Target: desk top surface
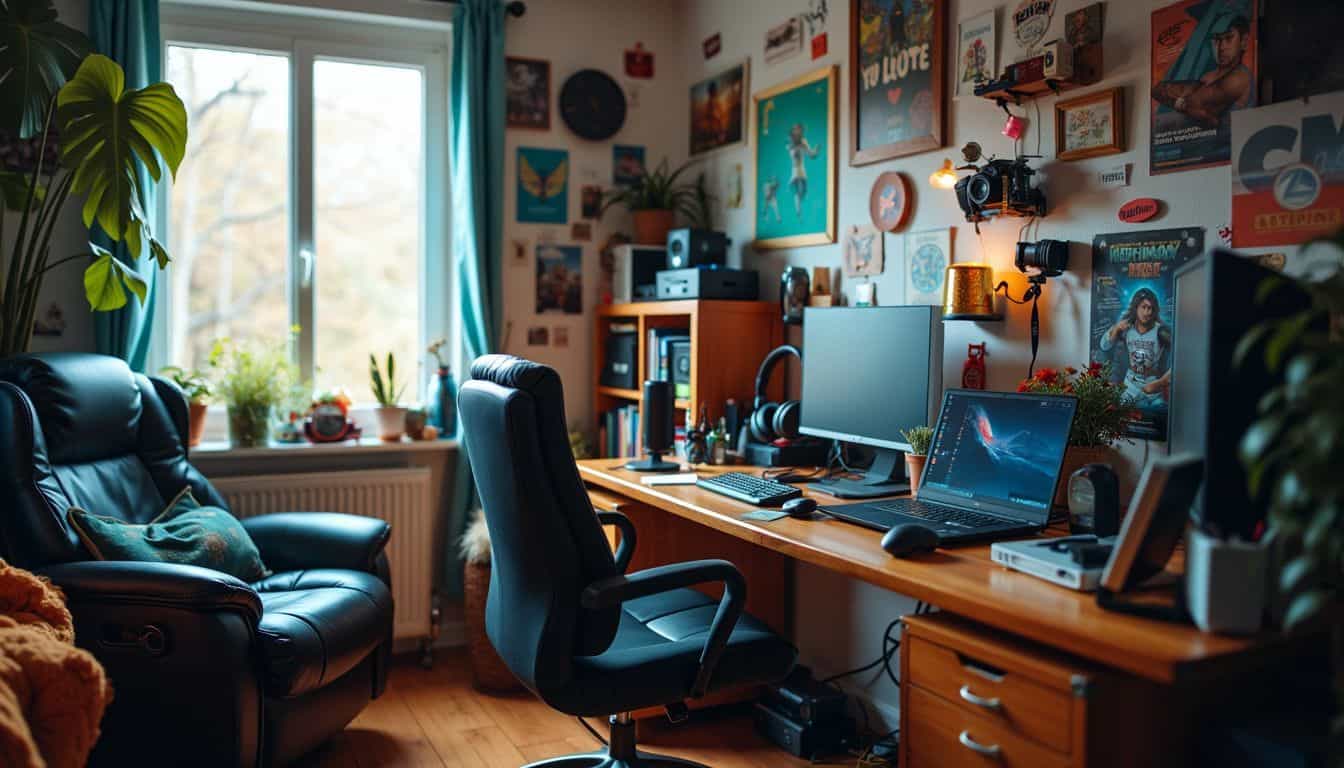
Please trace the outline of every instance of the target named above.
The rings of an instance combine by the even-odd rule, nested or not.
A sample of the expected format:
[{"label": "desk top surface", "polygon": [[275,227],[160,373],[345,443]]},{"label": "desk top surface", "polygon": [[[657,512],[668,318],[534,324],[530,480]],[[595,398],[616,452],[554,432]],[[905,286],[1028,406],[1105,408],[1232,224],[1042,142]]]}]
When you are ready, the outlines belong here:
[{"label": "desk top surface", "polygon": [[[1244,638],[1202,633],[1196,628],[1117,614],[1098,608],[1093,594],[1070,590],[992,563],[989,543],[943,549],[909,559],[892,558],[880,546],[881,533],[833,519],[807,521],[785,518],[767,523],[742,520],[739,516],[755,507],[692,485],[643,485],[640,474],[617,468],[619,459],[579,461],[581,476],[589,484],[694,521],[758,545],[938,606],[951,612],[1092,661],[1161,682],[1203,679],[1235,671],[1242,664],[1250,665],[1288,642],[1278,634]],[[799,486],[820,505],[845,502],[805,486]],[[738,466],[697,471],[703,476],[718,471],[758,472],[759,468]],[[1064,530],[1051,530],[1044,535],[1061,535]]]}]

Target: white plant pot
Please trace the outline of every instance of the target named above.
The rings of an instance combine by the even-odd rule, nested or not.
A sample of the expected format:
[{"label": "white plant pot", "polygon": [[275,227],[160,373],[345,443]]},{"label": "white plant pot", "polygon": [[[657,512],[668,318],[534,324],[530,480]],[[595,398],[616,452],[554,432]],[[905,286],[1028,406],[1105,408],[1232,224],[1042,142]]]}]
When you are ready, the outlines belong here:
[{"label": "white plant pot", "polygon": [[397,406],[379,406],[375,411],[379,427],[379,436],[382,441],[395,442],[401,440],[404,432],[406,408]]}]

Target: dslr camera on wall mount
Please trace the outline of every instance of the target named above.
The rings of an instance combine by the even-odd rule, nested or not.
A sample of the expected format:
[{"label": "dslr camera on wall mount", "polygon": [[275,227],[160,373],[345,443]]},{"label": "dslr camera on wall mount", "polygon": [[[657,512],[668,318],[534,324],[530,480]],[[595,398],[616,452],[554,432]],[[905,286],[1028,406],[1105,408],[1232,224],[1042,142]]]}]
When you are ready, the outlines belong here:
[{"label": "dslr camera on wall mount", "polygon": [[1047,278],[1060,276],[1068,269],[1069,257],[1069,246],[1067,241],[1044,239],[1035,242],[1020,242],[1016,243],[1015,265],[1018,270],[1028,275],[1029,279],[1033,277]]},{"label": "dslr camera on wall mount", "polygon": [[1046,212],[1046,201],[1043,191],[1032,186],[1031,178],[1037,172],[1028,165],[1028,159],[1040,157],[1033,155],[1018,156],[1015,160],[990,158],[984,165],[977,167],[974,163],[982,157],[978,143],[970,142],[962,150],[967,163],[959,169],[976,171],[972,175],[959,179],[954,186],[957,201],[968,221],[978,223],[996,215],[1043,217]]}]

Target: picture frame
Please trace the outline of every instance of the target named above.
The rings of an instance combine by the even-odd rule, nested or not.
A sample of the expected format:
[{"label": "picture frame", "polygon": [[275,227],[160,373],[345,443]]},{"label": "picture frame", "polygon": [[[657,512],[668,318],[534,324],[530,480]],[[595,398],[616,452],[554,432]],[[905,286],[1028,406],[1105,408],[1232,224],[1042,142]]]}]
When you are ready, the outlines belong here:
[{"label": "picture frame", "polygon": [[772,64],[780,60],[788,58],[801,52],[803,47],[803,38],[801,17],[794,15],[768,29],[764,38],[763,59],[768,64]]},{"label": "picture frame", "polygon": [[1124,134],[1123,89],[1116,87],[1060,101],[1055,104],[1055,142],[1057,159],[1070,161],[1125,152]]},{"label": "picture frame", "polygon": [[956,95],[974,95],[974,88],[982,82],[993,80],[998,74],[996,21],[997,9],[990,9],[977,15],[961,20],[958,25],[958,48],[954,78]]},{"label": "picture frame", "polygon": [[754,94],[752,124],[755,166],[755,247],[761,250],[836,243],[838,129],[837,98],[839,67],[832,64]]},{"label": "picture frame", "polygon": [[[748,144],[750,118],[749,99],[750,57],[692,85],[689,91],[690,111],[689,138],[689,157],[694,158],[705,157],[722,150],[743,147]],[[716,108],[715,100],[720,101]]]},{"label": "picture frame", "polygon": [[549,131],[551,126],[551,79],[550,62],[546,60],[509,56],[506,60],[506,124],[508,128],[544,131]]},{"label": "picture frame", "polygon": [[[946,144],[948,12],[949,0],[850,0],[850,86],[851,166],[859,166],[937,149]],[[889,23],[894,16],[906,19],[899,30]],[[861,8],[878,12],[870,17],[864,17]]]}]

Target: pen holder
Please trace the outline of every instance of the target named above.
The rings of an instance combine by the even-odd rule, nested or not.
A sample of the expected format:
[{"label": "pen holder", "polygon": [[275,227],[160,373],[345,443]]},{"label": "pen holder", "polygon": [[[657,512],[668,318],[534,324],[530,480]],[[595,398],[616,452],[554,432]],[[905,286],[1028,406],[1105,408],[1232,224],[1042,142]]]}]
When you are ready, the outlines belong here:
[{"label": "pen holder", "polygon": [[1185,584],[1187,608],[1194,622],[1202,631],[1232,634],[1247,634],[1257,632],[1262,626],[1266,585],[1267,550],[1262,544],[1219,539],[1192,528],[1187,541]]}]

